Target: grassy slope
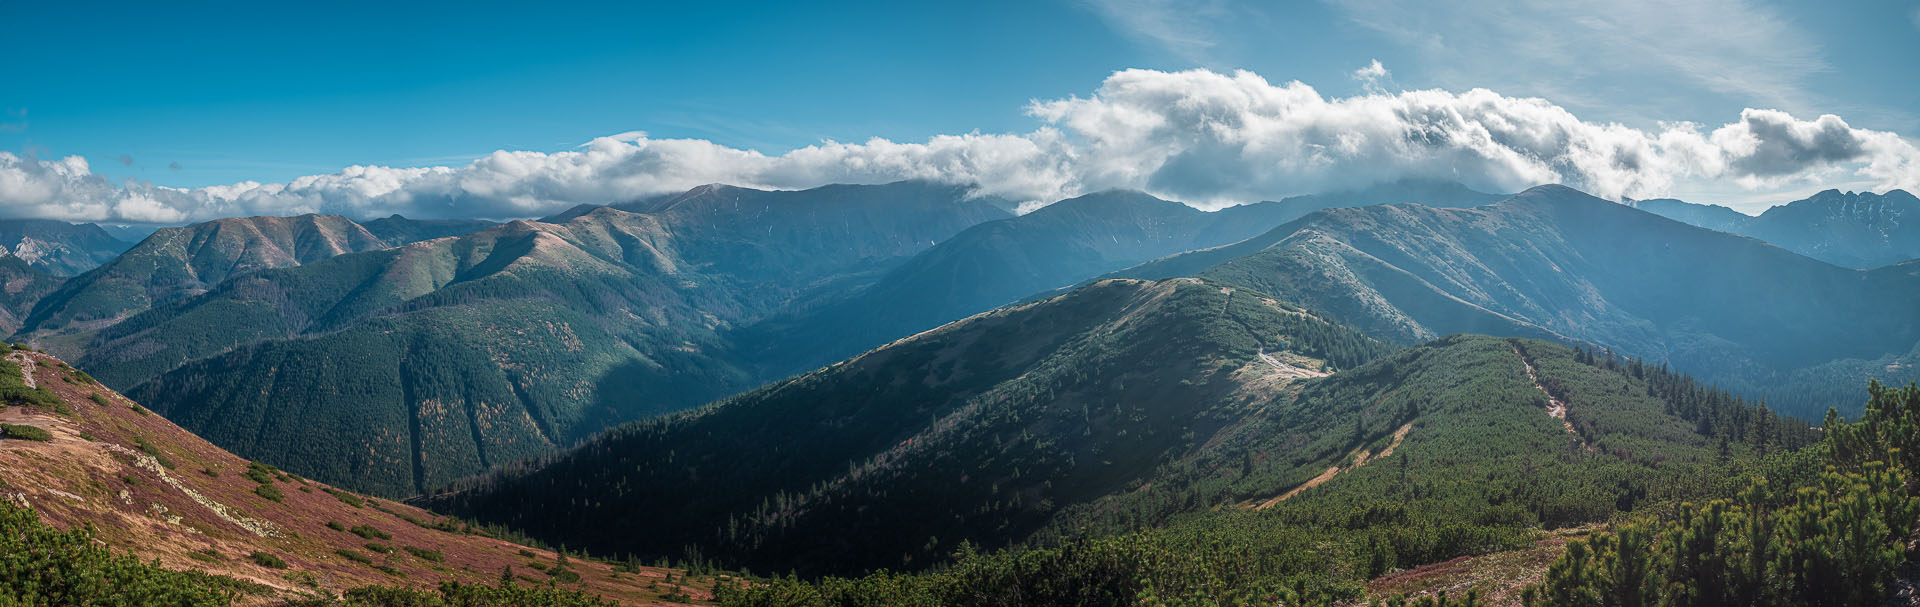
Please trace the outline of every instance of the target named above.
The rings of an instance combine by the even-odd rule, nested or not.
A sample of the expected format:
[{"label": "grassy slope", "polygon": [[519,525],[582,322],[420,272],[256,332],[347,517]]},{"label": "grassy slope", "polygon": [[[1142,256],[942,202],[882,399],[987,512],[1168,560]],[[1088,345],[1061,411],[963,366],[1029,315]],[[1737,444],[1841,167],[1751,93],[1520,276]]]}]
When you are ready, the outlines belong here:
[{"label": "grassy slope", "polygon": [[[175,569],[196,569],[262,584],[273,591],[247,599],[248,603],[374,584],[431,587],[444,580],[493,584],[506,566],[540,584],[549,578],[531,564],[554,565],[556,554],[479,535],[426,527],[451,521],[412,506],[350,494],[338,498],[327,485],[283,474],[266,477],[283,500],[275,503],[256,492],[263,484],[247,477],[250,463],[193,435],[43,354],[17,351],[6,365],[23,364],[61,401],[64,411],[43,407],[0,407],[0,421],[48,429],[53,441],[0,440],[0,485],[11,502],[33,508],[48,522],[63,529],[90,524],[108,545]],[[680,588],[657,583],[674,570],[647,568],[631,573],[616,573],[608,564],[575,559],[571,568],[582,576],[574,587],[632,604],[649,604]],[[392,537],[370,539],[326,526],[331,521],[349,528],[367,525]],[[249,557],[257,550],[286,560],[286,569],[263,567]],[[354,562],[336,553],[346,549],[372,558],[372,565]],[[444,560],[436,562],[407,551],[405,546],[437,552]],[[694,581],[686,590],[702,598],[711,582]],[[395,550],[385,555],[368,548],[371,541]],[[390,566],[397,574],[374,568]]]}]

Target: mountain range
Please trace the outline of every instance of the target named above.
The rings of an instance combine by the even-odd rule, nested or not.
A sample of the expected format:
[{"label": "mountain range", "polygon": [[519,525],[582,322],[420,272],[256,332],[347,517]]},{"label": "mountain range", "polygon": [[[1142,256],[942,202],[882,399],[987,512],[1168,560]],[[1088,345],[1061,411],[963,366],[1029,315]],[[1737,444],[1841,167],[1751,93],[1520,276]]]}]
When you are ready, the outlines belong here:
[{"label": "mountain range", "polygon": [[[1592,197],[1563,186],[1539,186],[1496,204],[1472,209],[1437,209],[1416,205],[1392,205],[1325,211],[1234,245],[1173,256],[1119,273],[1135,277],[1201,276],[1286,297],[1381,338],[1407,343],[1460,332],[1529,336],[1603,346],[1619,353],[1667,364],[1755,397],[1768,396],[1768,404],[1811,420],[1841,402],[1780,397],[1808,394],[1791,379],[1798,370],[1845,361],[1858,364],[1910,351],[1920,339],[1920,311],[1883,303],[1920,297],[1912,263],[1869,271],[1840,268],[1752,239],[1699,228]],[[1913,377],[1908,370],[1883,369],[1878,378],[1904,381]],[[1849,373],[1847,385],[1861,385],[1870,377]]]},{"label": "mountain range", "polygon": [[1914,267],[1850,272],[1755,241],[1690,227],[1562,188],[1537,189],[1509,199],[1447,183],[1405,182],[1205,212],[1136,192],[1098,192],[1014,216],[1012,204],[951,185],[905,182],[773,192],[717,185],[608,207],[582,206],[540,221],[499,225],[386,219],[357,223],[330,216],[228,220],[162,231],[106,265],[66,281],[25,280],[32,307],[20,336],[75,360],[98,376],[225,447],[359,490],[401,497],[572,444],[608,426],[702,405],[995,307],[1055,293],[1104,274],[1157,279],[1196,276],[1294,301],[1387,343],[1414,344],[1457,331],[1534,337],[1596,346],[1674,366],[1806,418],[1847,403],[1828,396],[1874,377],[1909,378],[1920,340],[1912,315],[1872,303],[1912,293]]},{"label": "mountain range", "polygon": [[1826,190],[1800,201],[1771,207],[1758,216],[1749,216],[1722,206],[1696,204],[1672,199],[1657,199],[1632,202],[1636,208],[1709,229],[1754,237],[1804,255],[1845,267],[1871,269],[1920,258],[1920,198],[1898,188],[1882,194]]},{"label": "mountain range", "polygon": [[473,233],[246,274],[90,334],[81,365],[187,427],[243,454],[286,457],[294,470],[369,491],[398,496],[569,444],[609,425],[699,405],[764,381],[741,366],[721,333],[792,305],[835,294],[847,283],[878,272],[975,223],[1011,214],[961,188],[910,182],[886,186],[848,186],[790,193],[711,186],[660,202],[647,214],[600,207],[557,223],[519,221]]},{"label": "mountain range", "polygon": [[[1920,393],[1862,385],[1911,379],[1920,344],[1920,261],[1863,268],[1839,266],[1763,239],[1690,224],[1740,220],[1676,202],[1611,203],[1559,185],[1496,196],[1445,183],[1410,182],[1205,211],[1133,191],[1098,192],[1028,211],[965,187],[912,181],[773,192],[721,185],[506,224],[319,216],[231,219],[165,230],[69,279],[19,257],[0,258],[8,323],[53,355],[16,345],[0,366],[0,544],[91,524],[63,543],[131,550],[147,570],[206,569],[166,584],[213,584],[264,600],[330,601],[340,584],[440,585],[441,603],[398,589],[364,589],[346,605],[455,604],[462,586],[504,579],[492,592],[585,591],[625,601],[726,604],[1335,604],[1469,587],[1492,605],[1624,588],[1743,604],[1832,595],[1810,572],[1888,580],[1897,560],[1819,546],[1892,546],[1920,524],[1920,505],[1900,476]],[[1767,570],[1714,577],[1677,564],[1763,562]],[[1740,541],[1635,540],[1696,536],[1724,515]],[[1646,584],[1605,582],[1642,556],[1656,563]],[[1852,234],[1821,223],[1809,242]],[[551,553],[502,540],[567,547]]]}]

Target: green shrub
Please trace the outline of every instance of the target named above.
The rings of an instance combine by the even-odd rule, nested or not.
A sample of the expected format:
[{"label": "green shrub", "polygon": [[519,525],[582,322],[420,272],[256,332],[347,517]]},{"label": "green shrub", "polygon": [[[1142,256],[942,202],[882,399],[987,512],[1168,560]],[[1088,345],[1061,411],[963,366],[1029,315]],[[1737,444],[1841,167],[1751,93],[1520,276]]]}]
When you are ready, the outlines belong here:
[{"label": "green shrub", "polygon": [[371,540],[374,539],[389,540],[393,537],[388,533],[368,525],[359,525],[350,528],[349,531],[365,539]]},{"label": "green shrub", "polygon": [[363,546],[368,550],[376,553],[385,554],[391,554],[395,551],[391,546],[377,542],[368,542]]},{"label": "green shrub", "polygon": [[160,451],[157,446],[148,441],[145,437],[136,435],[134,439],[137,449],[143,453],[155,458],[162,466],[171,469],[175,468],[175,464]]},{"label": "green shrub", "polygon": [[361,553],[347,549],[337,549],[336,553],[349,560],[364,564],[370,564],[373,562],[371,557]]},{"label": "green shrub", "polygon": [[402,546],[405,551],[420,559],[437,563],[445,561],[442,551],[421,548],[412,546]]},{"label": "green shrub", "polygon": [[256,487],[254,492],[261,497],[274,502],[279,503],[284,502],[284,494],[273,485],[269,484],[264,484]]},{"label": "green shrub", "polygon": [[256,564],[265,567],[276,569],[285,569],[288,565],[283,559],[275,555],[269,553],[258,551],[250,553],[250,559]]},{"label": "green shrub", "polygon": [[0,437],[45,442],[51,441],[52,437],[50,432],[43,428],[29,425],[18,425],[0,424]]},{"label": "green shrub", "polygon": [[104,396],[98,393],[89,394],[89,399],[98,405],[103,406],[108,406],[110,403]]},{"label": "green shrub", "polygon": [[336,521],[330,521],[326,523],[327,527],[336,531],[340,531],[344,532],[348,529],[343,525]]},{"label": "green shrub", "polygon": [[139,415],[144,416],[150,415],[150,412],[146,409],[138,405],[130,405],[129,409]]},{"label": "green shrub", "polygon": [[252,591],[255,586],[235,580],[192,571],[174,571],[141,562],[131,555],[117,555],[96,540],[90,528],[61,531],[44,524],[33,510],[0,502],[0,605],[146,605],[172,607],[209,607],[230,605],[239,590]]},{"label": "green shrub", "polygon": [[264,484],[270,484],[273,480],[275,470],[270,466],[257,462],[249,462],[248,470],[243,476],[257,483]]},{"label": "green shrub", "polygon": [[362,508],[365,504],[363,499],[354,494],[336,489],[326,487],[325,491],[340,501],[356,508]]}]

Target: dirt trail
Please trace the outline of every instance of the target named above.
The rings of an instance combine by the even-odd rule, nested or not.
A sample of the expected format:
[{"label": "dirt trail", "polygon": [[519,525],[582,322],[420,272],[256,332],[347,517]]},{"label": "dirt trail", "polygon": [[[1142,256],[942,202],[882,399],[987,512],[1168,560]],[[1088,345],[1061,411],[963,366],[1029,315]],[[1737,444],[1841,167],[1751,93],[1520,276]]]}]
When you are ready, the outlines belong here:
[{"label": "dirt trail", "polygon": [[1257,353],[1258,358],[1276,370],[1282,376],[1288,378],[1309,378],[1326,377],[1328,373],[1288,364],[1264,352],[1264,346]]},{"label": "dirt trail", "polygon": [[1243,507],[1259,510],[1265,510],[1293,497],[1306,490],[1324,484],[1343,472],[1359,468],[1370,462],[1390,456],[1410,432],[1413,423],[1409,422],[1394,431],[1392,441],[1377,454],[1369,454],[1363,446],[1350,454],[1354,464],[1344,469],[1337,465],[1329,468],[1319,475],[1280,495],[1257,503],[1243,504]]},{"label": "dirt trail", "polygon": [[30,389],[37,387],[35,373],[36,365],[34,360],[25,352],[16,350],[8,354],[5,358],[19,367],[22,373],[26,387]]},{"label": "dirt trail", "polygon": [[1517,346],[1513,346],[1513,351],[1520,359],[1527,376],[1534,387],[1549,399],[1549,403],[1546,409],[1547,414],[1554,418],[1561,420],[1566,433],[1575,437],[1584,447],[1590,451],[1594,449],[1592,445],[1588,444],[1579,435],[1571,423],[1566,419],[1568,407],[1565,402],[1553,396],[1540,381],[1535,368]]}]

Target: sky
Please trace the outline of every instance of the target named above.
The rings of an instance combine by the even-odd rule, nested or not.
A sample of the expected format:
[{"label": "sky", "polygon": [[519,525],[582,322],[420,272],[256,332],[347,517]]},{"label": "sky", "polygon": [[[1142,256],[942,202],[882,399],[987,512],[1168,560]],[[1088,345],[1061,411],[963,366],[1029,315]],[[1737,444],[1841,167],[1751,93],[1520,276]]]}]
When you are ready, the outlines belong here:
[{"label": "sky", "polygon": [[536,7],[521,3],[0,3],[13,60],[0,63],[0,214],[101,222],[174,223],[234,215],[330,212],[359,216],[530,218],[581,203],[609,203],[717,181],[770,189],[925,177],[1039,204],[1103,188],[1133,188],[1207,207],[1412,178],[1452,179],[1493,192],[1559,181],[1611,199],[1676,197],[1754,212],[1828,188],[1877,191],[1920,185],[1920,0],[1826,3],[1747,0],[1556,2],[1341,0],[1290,2],[1039,0],[1012,2],[635,3]]}]

